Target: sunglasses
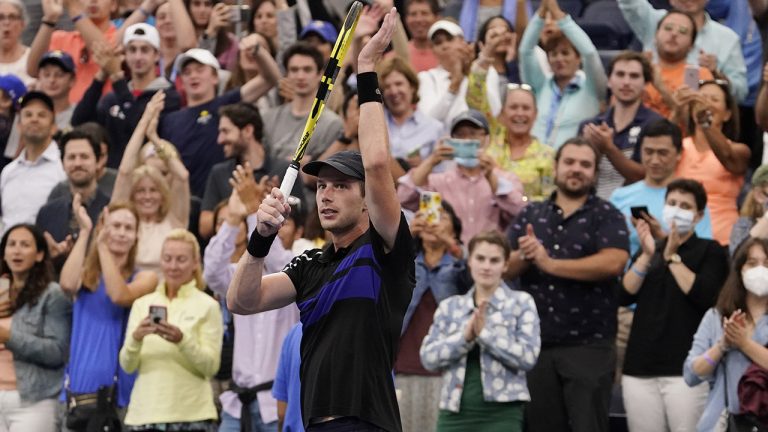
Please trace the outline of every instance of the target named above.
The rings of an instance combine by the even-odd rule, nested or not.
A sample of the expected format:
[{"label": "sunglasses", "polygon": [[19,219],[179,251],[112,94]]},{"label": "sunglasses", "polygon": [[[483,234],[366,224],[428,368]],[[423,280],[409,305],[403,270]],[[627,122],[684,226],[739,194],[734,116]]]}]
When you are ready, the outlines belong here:
[{"label": "sunglasses", "polygon": [[521,90],[526,91],[532,94],[534,94],[534,90],[533,89],[530,85],[523,83],[522,84],[518,83],[508,83],[506,86],[507,92],[513,91],[516,90]]},{"label": "sunglasses", "polygon": [[710,80],[699,80],[699,87],[709,84],[715,84],[719,86],[725,90],[727,92],[729,88],[730,84],[729,81],[722,79],[714,79]]}]

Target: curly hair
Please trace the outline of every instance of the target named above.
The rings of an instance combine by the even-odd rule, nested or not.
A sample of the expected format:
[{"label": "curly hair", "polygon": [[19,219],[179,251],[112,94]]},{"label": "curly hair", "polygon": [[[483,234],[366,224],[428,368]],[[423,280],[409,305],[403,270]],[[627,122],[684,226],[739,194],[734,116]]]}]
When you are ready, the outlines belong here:
[{"label": "curly hair", "polygon": [[[34,225],[30,224],[17,224],[12,227],[4,234],[0,243],[0,248],[5,256],[5,250],[6,250],[10,234],[20,229],[24,229],[31,233],[34,239],[36,251],[38,253],[43,252],[43,257],[41,261],[36,261],[28,271],[27,279],[13,305],[13,310],[19,310],[25,305],[33,306],[54,279],[54,271],[48,246],[42,231]],[[13,276],[8,265],[4,257],[0,263],[0,274],[9,274],[13,281]]]}]

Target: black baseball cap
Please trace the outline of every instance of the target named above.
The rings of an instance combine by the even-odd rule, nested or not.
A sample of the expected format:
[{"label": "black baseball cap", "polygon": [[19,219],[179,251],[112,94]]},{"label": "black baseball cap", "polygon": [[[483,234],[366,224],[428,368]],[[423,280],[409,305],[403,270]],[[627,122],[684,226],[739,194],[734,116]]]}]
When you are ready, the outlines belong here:
[{"label": "black baseball cap", "polygon": [[346,150],[336,153],[321,161],[313,161],[305,165],[302,169],[303,172],[310,175],[317,176],[322,167],[328,166],[335,169],[343,174],[356,179],[365,181],[364,169],[360,152]]},{"label": "black baseball cap", "polygon": [[55,112],[53,100],[49,96],[42,92],[36,91],[30,91],[23,96],[20,101],[20,108],[23,109],[30,103],[35,100],[38,100],[44,103],[51,112]]}]

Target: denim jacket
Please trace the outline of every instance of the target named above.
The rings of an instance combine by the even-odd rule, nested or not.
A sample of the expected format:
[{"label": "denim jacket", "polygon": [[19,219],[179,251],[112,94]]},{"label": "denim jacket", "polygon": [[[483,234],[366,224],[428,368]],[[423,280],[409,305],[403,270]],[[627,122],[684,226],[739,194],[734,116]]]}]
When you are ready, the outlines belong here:
[{"label": "denim jacket", "polygon": [[17,389],[22,401],[34,403],[44,399],[57,398],[62,388],[64,369],[69,347],[71,324],[71,301],[65,295],[57,283],[51,282],[32,307],[28,303],[13,314],[11,325],[11,336],[5,345],[13,354],[15,372],[17,379]]},{"label": "denim jacket", "polygon": [[438,305],[444,300],[459,293],[459,277],[465,268],[465,264],[464,260],[455,258],[448,253],[444,254],[439,263],[431,269],[428,268],[424,260],[424,254],[420,251],[415,260],[415,269],[416,283],[411,300],[404,317],[401,334],[405,332],[415,311],[423,296],[430,289]]},{"label": "denim jacket", "polygon": [[422,344],[420,352],[421,362],[426,369],[434,371],[440,370],[444,371],[439,408],[459,413],[466,368],[467,354],[478,343],[481,351],[480,360],[484,401],[495,402],[530,401],[526,380],[526,371],[531,370],[536,363],[540,350],[539,318],[533,298],[527,292],[513,291],[504,283],[496,290],[489,301],[484,328],[473,342],[467,342],[464,337],[464,330],[474,310],[474,288],[464,295],[451,297],[439,304],[432,326]]}]

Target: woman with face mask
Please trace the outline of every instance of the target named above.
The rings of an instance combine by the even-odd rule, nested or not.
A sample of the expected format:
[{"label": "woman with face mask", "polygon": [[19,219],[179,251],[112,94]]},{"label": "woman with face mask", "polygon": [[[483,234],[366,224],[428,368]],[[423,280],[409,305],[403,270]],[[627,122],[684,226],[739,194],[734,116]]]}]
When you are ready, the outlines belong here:
[{"label": "woman with face mask", "polygon": [[684,364],[684,376],[687,383],[694,386],[706,381],[711,389],[702,415],[697,427],[698,431],[725,430],[717,428],[725,421],[724,411],[740,414],[741,410],[737,389],[739,381],[752,362],[763,368],[768,368],[768,316],[768,240],[759,238],[748,238],[737,250],[732,261],[731,272],[720,293],[716,305],[706,313],[695,334],[691,348]]},{"label": "woman with face mask", "polygon": [[733,256],[738,247],[743,242],[750,237],[768,238],[768,212],[765,211],[768,207],[768,165],[761,165],[753,174],[751,183],[753,187],[747,195],[741,208],[739,217],[731,232],[729,247],[730,256]]},{"label": "woman with face mask", "polygon": [[634,432],[676,430],[693,431],[703,409],[708,389],[706,385],[688,387],[681,374],[680,366],[684,360],[692,337],[707,309],[713,306],[719,290],[727,275],[727,255],[716,241],[698,238],[692,230],[702,217],[706,203],[706,194],[702,185],[695,180],[677,179],[668,184],[663,213],[664,222],[670,229],[666,239],[656,242],[647,223],[641,219],[636,225],[642,248],[623,278],[622,305],[637,304],[627,347],[621,383],[629,427]]}]

